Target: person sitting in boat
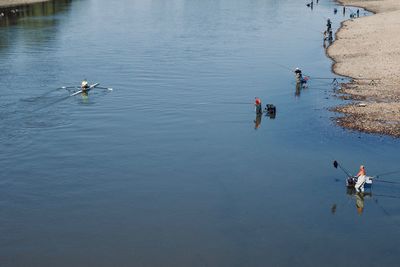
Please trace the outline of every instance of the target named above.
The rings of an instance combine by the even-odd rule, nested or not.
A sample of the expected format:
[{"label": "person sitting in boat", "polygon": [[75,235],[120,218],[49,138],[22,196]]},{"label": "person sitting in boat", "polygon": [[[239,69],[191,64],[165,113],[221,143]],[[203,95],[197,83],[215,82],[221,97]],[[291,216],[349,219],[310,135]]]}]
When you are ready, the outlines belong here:
[{"label": "person sitting in boat", "polygon": [[367,178],[366,175],[365,167],[362,165],[361,164],[359,171],[355,177],[357,180],[354,186],[354,187],[358,193],[363,192],[364,192],[364,185],[366,181]]},{"label": "person sitting in boat", "polygon": [[84,79],[81,84],[81,89],[84,90],[88,89],[89,87],[89,85],[86,79]]}]

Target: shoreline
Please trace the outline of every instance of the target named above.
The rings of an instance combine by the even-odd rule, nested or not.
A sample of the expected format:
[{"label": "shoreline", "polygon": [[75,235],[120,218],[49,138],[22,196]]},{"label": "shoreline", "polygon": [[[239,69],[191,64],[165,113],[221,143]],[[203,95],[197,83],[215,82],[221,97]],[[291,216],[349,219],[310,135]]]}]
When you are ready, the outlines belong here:
[{"label": "shoreline", "polygon": [[332,71],[336,74],[352,78],[350,83],[343,84],[342,89],[338,91],[342,98],[352,100],[351,104],[346,104],[333,108],[332,110],[344,115],[335,119],[337,124],[344,128],[363,132],[400,137],[400,85],[400,49],[397,45],[400,40],[400,25],[398,21],[400,14],[400,1],[394,0],[371,1],[353,0],[337,0],[341,5],[363,8],[375,14],[371,16],[346,20],[342,24],[336,34],[336,40],[327,50],[327,55],[333,60]]},{"label": "shoreline", "polygon": [[49,0],[0,0],[0,9],[14,7],[20,6],[33,4],[42,2],[46,2]]}]

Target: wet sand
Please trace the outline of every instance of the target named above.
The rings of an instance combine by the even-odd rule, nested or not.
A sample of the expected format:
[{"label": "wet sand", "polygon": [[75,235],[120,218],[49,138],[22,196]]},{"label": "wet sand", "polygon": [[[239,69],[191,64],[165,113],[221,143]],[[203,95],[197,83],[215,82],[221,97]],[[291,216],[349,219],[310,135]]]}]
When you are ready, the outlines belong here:
[{"label": "wet sand", "polygon": [[0,0],[0,8],[16,6],[23,5],[31,4],[41,2],[45,2],[48,0]]},{"label": "wet sand", "polygon": [[337,112],[344,113],[343,117],[337,118],[337,123],[343,127],[364,132],[389,135],[400,137],[400,45],[400,1],[396,0],[367,1],[355,0],[340,0],[341,4],[363,7],[377,14],[371,16],[345,21],[337,34],[337,41],[327,50],[328,54],[335,62],[333,69],[335,73],[353,78],[353,83],[343,85],[341,92],[345,98],[354,100],[351,104],[346,105],[335,108]]}]

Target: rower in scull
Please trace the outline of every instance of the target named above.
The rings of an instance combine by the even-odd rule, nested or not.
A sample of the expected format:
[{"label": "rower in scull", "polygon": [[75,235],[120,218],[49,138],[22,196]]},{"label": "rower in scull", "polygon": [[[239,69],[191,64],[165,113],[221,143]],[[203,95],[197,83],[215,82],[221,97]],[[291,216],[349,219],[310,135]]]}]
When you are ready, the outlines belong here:
[{"label": "rower in scull", "polygon": [[85,91],[90,88],[90,87],[86,79],[84,79],[81,83],[81,87],[82,91]]}]

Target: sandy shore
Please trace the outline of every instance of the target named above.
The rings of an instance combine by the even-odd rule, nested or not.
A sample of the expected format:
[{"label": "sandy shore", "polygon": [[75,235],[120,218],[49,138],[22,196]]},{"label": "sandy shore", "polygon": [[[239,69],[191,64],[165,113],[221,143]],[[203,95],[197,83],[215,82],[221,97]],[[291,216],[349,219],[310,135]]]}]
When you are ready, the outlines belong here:
[{"label": "sandy shore", "polygon": [[23,5],[35,3],[41,2],[45,2],[48,0],[0,0],[0,8],[5,7],[9,7]]},{"label": "sandy shore", "polygon": [[363,7],[375,13],[375,15],[347,21],[343,23],[342,27],[337,34],[337,41],[327,50],[328,54],[335,62],[333,69],[335,73],[354,78],[353,82],[343,86],[342,91],[344,97],[355,100],[354,103],[336,108],[335,110],[346,115],[337,119],[338,124],[344,127],[365,132],[390,135],[400,137],[400,14],[400,0],[340,0],[341,4]]}]

